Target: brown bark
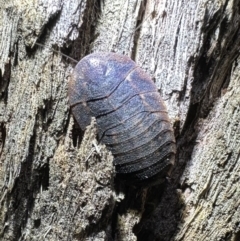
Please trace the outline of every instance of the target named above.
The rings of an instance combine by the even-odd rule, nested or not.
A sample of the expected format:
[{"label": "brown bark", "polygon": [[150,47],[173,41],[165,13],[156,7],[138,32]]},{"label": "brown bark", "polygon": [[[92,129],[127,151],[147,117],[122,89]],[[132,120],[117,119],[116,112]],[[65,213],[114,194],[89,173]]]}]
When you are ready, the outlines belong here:
[{"label": "brown bark", "polygon": [[[240,187],[240,126],[239,122],[240,110],[240,6],[238,0],[212,0],[184,1],[132,0],[126,1],[60,0],[56,1],[2,0],[0,4],[0,30],[1,34],[0,57],[0,142],[1,230],[1,240],[169,240],[175,241],[222,240],[240,241],[240,205],[239,201]],[[167,106],[177,137],[178,153],[171,179],[163,185],[143,190],[114,185],[114,168],[112,164],[113,157],[96,139],[96,128],[94,122],[83,134],[75,124],[68,105],[67,86],[69,76],[76,63],[55,51],[64,53],[77,60],[94,51],[113,51],[130,56],[153,77]]]}]

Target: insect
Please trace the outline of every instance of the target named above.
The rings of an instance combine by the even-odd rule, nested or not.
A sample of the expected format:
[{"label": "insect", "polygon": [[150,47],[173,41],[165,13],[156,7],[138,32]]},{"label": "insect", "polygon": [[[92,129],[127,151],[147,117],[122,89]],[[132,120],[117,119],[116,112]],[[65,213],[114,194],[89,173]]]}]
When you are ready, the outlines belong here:
[{"label": "insect", "polygon": [[154,83],[148,75],[132,60],[129,57],[109,52],[100,52],[91,54],[83,58],[76,66],[72,74],[68,92],[71,109],[74,116],[81,129],[85,130],[86,126],[90,124],[91,117],[95,117],[97,124],[99,140],[106,145],[107,149],[111,151],[114,157],[114,163],[116,171],[116,178],[129,184],[140,185],[151,185],[159,183],[164,179],[174,163],[176,149],[173,131],[167,112],[165,105]]}]

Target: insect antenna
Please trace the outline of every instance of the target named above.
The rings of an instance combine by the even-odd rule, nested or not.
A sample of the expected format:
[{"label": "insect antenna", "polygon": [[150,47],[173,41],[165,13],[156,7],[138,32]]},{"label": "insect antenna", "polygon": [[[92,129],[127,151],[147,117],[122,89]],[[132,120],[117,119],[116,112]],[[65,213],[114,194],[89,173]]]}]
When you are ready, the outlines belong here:
[{"label": "insect antenna", "polygon": [[[72,60],[73,62],[78,63],[78,61],[67,55],[62,53],[63,52],[61,52],[57,50],[52,49],[53,52],[60,54],[68,59]],[[46,46],[43,44],[36,42],[35,44],[42,47],[49,47],[47,46]]]}]

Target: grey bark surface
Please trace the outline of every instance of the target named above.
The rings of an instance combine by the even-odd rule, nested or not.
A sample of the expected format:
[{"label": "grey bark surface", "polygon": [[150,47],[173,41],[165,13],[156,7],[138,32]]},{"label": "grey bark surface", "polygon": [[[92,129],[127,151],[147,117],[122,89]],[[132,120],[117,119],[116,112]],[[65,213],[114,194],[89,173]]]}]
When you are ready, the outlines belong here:
[{"label": "grey bark surface", "polygon": [[[22,0],[0,0],[0,182],[0,240],[138,240],[142,241],[163,240],[181,241],[220,240],[236,241],[240,240],[240,94],[240,5],[238,0],[159,1],[155,0],[102,1],[84,0],[51,1],[45,0],[34,1]],[[171,178],[162,185],[142,190],[114,184],[114,173],[113,158],[103,145],[97,142],[97,132],[94,120],[83,134],[77,126],[70,112],[67,94],[67,86],[71,72],[75,65],[72,60],[63,56],[60,52],[78,60],[89,53],[98,51],[111,51],[128,55],[150,74],[156,83],[167,106],[177,139],[178,152]]]}]

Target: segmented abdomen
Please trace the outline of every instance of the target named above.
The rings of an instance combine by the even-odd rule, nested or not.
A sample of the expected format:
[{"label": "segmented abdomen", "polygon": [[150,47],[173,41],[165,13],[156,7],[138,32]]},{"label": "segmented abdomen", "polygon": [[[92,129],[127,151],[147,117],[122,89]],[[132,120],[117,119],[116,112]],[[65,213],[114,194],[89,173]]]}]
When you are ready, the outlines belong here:
[{"label": "segmented abdomen", "polygon": [[148,75],[129,58],[125,56],[112,53],[95,53],[87,56],[80,61],[75,68],[69,84],[69,99],[73,114],[78,123],[83,131],[89,123],[92,116],[96,117],[99,138],[114,155],[114,164],[116,168],[117,178],[132,184],[151,184],[159,182],[164,177],[174,163],[175,153],[175,141],[173,132],[163,100],[161,98],[155,85]]}]

